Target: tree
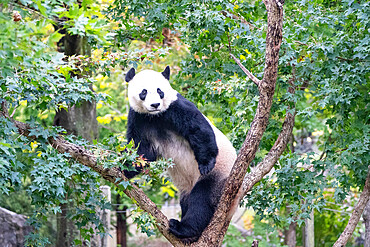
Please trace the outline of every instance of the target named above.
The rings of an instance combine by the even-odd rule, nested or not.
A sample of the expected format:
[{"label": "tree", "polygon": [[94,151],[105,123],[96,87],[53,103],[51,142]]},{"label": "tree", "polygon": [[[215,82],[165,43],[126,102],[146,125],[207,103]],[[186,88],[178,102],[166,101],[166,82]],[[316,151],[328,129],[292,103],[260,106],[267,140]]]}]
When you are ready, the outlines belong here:
[{"label": "tree", "polygon": [[[317,1],[284,3],[277,1],[267,0],[250,3],[215,1],[173,1],[169,4],[161,1],[137,1],[134,6],[128,1],[116,1],[107,12],[120,23],[116,32],[117,50],[122,58],[107,60],[126,68],[129,63],[138,64],[141,60],[148,61],[149,54],[131,53],[131,59],[124,44],[134,39],[146,41],[163,38],[162,29],[166,28],[181,35],[181,40],[189,45],[189,55],[181,64],[183,69],[176,80],[178,88],[195,102],[201,102],[206,112],[212,112],[205,103],[213,103],[225,111],[214,118],[218,125],[217,118],[225,119],[222,130],[230,133],[235,146],[241,149],[236,163],[227,183],[217,211],[211,223],[195,246],[220,246],[230,220],[225,218],[241,187],[240,194],[248,196],[245,205],[252,205],[260,216],[271,217],[277,225],[295,221],[299,224],[307,218],[312,208],[319,210],[325,205],[323,194],[326,188],[335,188],[334,198],[339,202],[346,196],[350,188],[365,188],[355,212],[358,217],[368,198],[367,166],[368,162],[368,97],[366,91],[369,83],[368,40],[368,3],[348,1],[334,2]],[[87,198],[77,198],[78,212],[74,216],[85,238],[91,232],[86,223],[93,221],[98,225],[91,200],[104,207],[103,203],[93,191],[101,177],[114,184],[154,218],[158,229],[173,245],[182,246],[181,242],[168,233],[168,221],[141,189],[122,175],[123,162],[144,162],[132,151],[119,155],[123,148],[115,135],[101,145],[91,145],[70,137],[62,137],[54,130],[46,130],[30,120],[27,124],[13,119],[16,107],[24,101],[40,110],[57,109],[86,100],[104,98],[91,92],[86,79],[70,76],[68,72],[80,64],[73,60],[62,62],[56,53],[43,53],[41,47],[49,47],[35,34],[49,23],[48,19],[36,19],[36,28],[29,21],[17,26],[7,10],[2,13],[1,21],[5,28],[1,48],[5,58],[0,76],[1,82],[1,135],[2,181],[0,188],[5,192],[22,184],[18,177],[30,174],[32,182],[29,192],[39,209],[32,219],[35,227],[41,222],[44,211],[59,210],[58,206],[67,190],[76,194],[88,190]],[[99,21],[84,14],[90,11],[84,1],[81,7],[76,4],[58,3],[54,6],[35,2],[32,7],[44,16],[66,16],[74,21],[68,23],[68,30],[86,35],[96,44],[102,36],[94,31]],[[324,130],[320,156],[292,154],[286,148],[295,124],[296,132],[304,129],[311,131],[318,126]],[[275,212],[286,204],[291,205],[286,222]],[[104,61],[97,66],[90,66],[99,73],[110,74]],[[71,179],[78,184],[74,189],[65,184]],[[40,242],[40,236],[34,234],[29,241]],[[349,225],[355,226],[360,218],[354,216]],[[56,32],[46,35],[52,43]],[[284,35],[283,39],[283,14],[285,10]],[[275,173],[268,174],[275,164]],[[68,5],[68,11],[61,8]],[[31,36],[31,44],[26,43]]]}]

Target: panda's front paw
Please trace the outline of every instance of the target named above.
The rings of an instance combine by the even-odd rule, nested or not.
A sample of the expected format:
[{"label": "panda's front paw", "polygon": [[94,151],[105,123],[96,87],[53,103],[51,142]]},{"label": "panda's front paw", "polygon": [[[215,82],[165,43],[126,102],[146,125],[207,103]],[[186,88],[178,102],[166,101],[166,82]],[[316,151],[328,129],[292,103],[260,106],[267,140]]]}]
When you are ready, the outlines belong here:
[{"label": "panda's front paw", "polygon": [[207,165],[199,165],[199,170],[201,175],[205,175],[207,174],[214,168],[215,164],[214,163],[210,163]]}]

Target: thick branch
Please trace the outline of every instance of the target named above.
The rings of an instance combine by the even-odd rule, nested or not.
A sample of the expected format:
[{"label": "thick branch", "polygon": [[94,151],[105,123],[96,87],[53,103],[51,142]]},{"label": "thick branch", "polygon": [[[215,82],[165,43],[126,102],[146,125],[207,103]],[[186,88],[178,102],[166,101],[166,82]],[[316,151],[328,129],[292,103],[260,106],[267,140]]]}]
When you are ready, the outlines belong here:
[{"label": "thick branch", "polygon": [[233,59],[239,66],[242,70],[249,78],[251,80],[258,86],[259,86],[260,80],[256,77],[247,69],[242,65],[244,64],[241,64],[240,60],[236,58],[233,54],[230,53],[230,55]]},{"label": "thick branch", "polygon": [[[90,151],[81,146],[76,145],[67,141],[62,137],[57,138],[49,138],[49,142],[59,153],[69,153],[71,157],[83,165],[89,167],[99,174],[105,179],[117,185],[122,181],[129,181],[118,168],[105,168],[98,164],[96,156]],[[164,237],[175,246],[185,246],[176,237],[169,233],[168,229],[169,227],[167,218],[147,196],[143,191],[134,184],[130,183],[132,188],[123,191],[125,194],[136,202],[139,207],[151,215],[155,218],[157,227]],[[6,109],[5,100],[2,103],[2,108],[0,111],[0,117],[4,117],[10,119],[18,129],[19,133],[30,139],[37,139],[33,136],[30,136],[30,126],[24,123],[11,119]]]},{"label": "thick branch", "polygon": [[266,39],[265,69],[263,78],[258,85],[260,94],[259,102],[255,116],[239,154],[227,181],[217,209],[210,223],[203,233],[196,246],[220,246],[231,219],[228,214],[235,200],[240,200],[236,198],[249,165],[254,158],[263,134],[267,126],[275,88],[278,70],[278,63],[280,46],[282,41],[282,34],[283,12],[276,4],[273,0],[264,1],[266,6],[268,17],[268,25]]},{"label": "thick branch", "polygon": [[365,207],[370,197],[370,165],[368,168],[367,180],[366,178],[365,185],[363,191],[360,196],[360,198],[358,202],[355,206],[352,214],[350,218],[346,227],[336,242],[334,243],[333,247],[339,247],[346,246],[346,244],[351,237],[359,221]]},{"label": "thick branch", "polygon": [[[278,160],[281,155],[284,151],[287,145],[294,126],[295,118],[295,114],[293,114],[288,110],[283,124],[282,129],[277,139],[268,154],[264,157],[263,161],[259,163],[255,169],[246,175],[243,182],[243,195],[250,191],[254,185],[262,179],[266,174],[270,172],[274,165]],[[290,93],[294,94],[294,90],[291,86],[289,89]]]}]

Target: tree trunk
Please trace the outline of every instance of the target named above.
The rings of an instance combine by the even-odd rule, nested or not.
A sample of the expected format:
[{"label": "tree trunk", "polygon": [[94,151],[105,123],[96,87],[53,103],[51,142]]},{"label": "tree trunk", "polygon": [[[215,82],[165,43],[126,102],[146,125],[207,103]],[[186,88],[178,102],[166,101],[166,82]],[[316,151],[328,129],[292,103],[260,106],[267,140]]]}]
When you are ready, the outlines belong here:
[{"label": "tree trunk", "polygon": [[[77,136],[81,136],[90,142],[97,138],[98,132],[96,116],[96,106],[95,102],[84,101],[78,106],[71,106],[68,110],[62,109],[56,112],[53,125],[62,127],[66,130],[68,134],[73,134]],[[73,203],[68,204],[61,204],[62,213],[58,215],[57,222],[57,246],[71,246],[71,244],[78,234],[75,224],[67,218],[69,208],[74,208]],[[77,55],[91,55],[91,51],[85,38],[75,35],[71,36],[67,32],[63,38],[62,44],[65,45],[58,50],[63,51],[68,56]]]},{"label": "tree trunk", "polygon": [[[65,109],[58,110],[54,119],[54,125],[63,127],[66,130],[68,134],[72,134],[81,136],[85,139],[91,142],[95,139],[97,139],[98,131],[98,126],[96,118],[96,106],[95,102],[86,101],[81,103],[78,107],[74,106],[70,107],[67,112]],[[64,38],[64,51],[65,55],[69,56],[76,55],[91,55],[91,51],[88,45],[86,40],[82,37],[74,35],[72,36],[67,33]]]},{"label": "tree trunk", "polygon": [[[120,244],[121,247],[127,247],[127,229],[128,231],[127,224],[127,206],[124,206],[123,209],[120,209],[119,205],[116,206],[117,215],[116,213],[117,219],[117,244]],[[118,193],[116,197],[117,204],[119,204],[121,203],[121,197]]]},{"label": "tree trunk", "polygon": [[365,226],[365,240],[364,247],[370,247],[370,200],[368,201],[363,213],[363,217]]},{"label": "tree trunk", "polygon": [[291,247],[295,247],[296,245],[296,231],[297,223],[295,222],[291,222],[293,223],[290,223],[289,227],[286,231],[285,229],[285,241],[284,241],[287,246]]},{"label": "tree trunk", "polygon": [[303,229],[304,242],[303,245],[305,247],[314,247],[314,213],[312,210],[310,214],[310,219],[305,219],[305,225]]}]

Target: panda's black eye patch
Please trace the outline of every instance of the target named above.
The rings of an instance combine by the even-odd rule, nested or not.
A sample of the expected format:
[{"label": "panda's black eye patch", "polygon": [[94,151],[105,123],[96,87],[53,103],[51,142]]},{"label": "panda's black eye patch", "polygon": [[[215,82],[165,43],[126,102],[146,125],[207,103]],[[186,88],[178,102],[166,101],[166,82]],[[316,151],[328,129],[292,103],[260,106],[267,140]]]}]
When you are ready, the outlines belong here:
[{"label": "panda's black eye patch", "polygon": [[145,100],[147,94],[147,90],[145,89],[143,89],[141,93],[140,92],[139,96],[141,100]]},{"label": "panda's black eye patch", "polygon": [[157,92],[162,100],[164,97],[164,92],[160,90],[162,89],[158,88],[157,87]]}]

